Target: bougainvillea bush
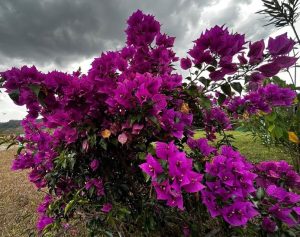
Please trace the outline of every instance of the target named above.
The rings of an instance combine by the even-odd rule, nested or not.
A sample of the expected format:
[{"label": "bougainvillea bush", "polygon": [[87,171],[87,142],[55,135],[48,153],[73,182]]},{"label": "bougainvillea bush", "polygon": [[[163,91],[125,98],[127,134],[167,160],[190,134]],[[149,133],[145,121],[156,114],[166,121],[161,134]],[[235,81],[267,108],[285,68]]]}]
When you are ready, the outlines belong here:
[{"label": "bougainvillea bush", "polygon": [[[39,217],[37,227],[40,234],[48,235],[69,229],[75,219],[85,224],[91,236],[203,236],[207,233],[223,236],[272,236],[293,235],[299,230],[300,218],[300,177],[286,161],[266,161],[253,165],[231,145],[231,138],[225,132],[233,127],[232,122],[236,118],[271,112],[273,107],[286,107],[293,104],[296,94],[288,88],[282,88],[271,79],[282,70],[294,64],[297,59],[288,55],[295,43],[285,34],[265,41],[247,42],[244,35],[229,32],[228,28],[216,26],[202,33],[184,58],[179,59],[172,49],[175,38],[161,33],[160,24],[153,16],[136,11],[128,20],[126,45],[121,50],[106,52],[94,60],[87,75],[77,71],[71,74],[56,71],[43,73],[32,67],[13,68],[0,74],[2,86],[17,105],[26,105],[29,113],[22,123],[26,135],[18,137],[20,148],[12,166],[12,170],[29,169],[29,179],[38,189],[48,193],[38,209]],[[184,78],[174,70],[177,62],[190,75]],[[194,139],[195,130],[200,128],[206,131],[206,138]],[[222,138],[215,142],[217,134],[221,134]]]}]

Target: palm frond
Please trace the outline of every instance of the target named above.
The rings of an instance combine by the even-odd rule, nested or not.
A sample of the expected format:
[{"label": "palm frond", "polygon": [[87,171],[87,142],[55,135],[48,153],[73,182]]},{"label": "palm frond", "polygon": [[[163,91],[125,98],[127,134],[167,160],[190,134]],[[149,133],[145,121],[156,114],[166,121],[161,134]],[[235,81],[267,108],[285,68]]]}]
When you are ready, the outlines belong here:
[{"label": "palm frond", "polygon": [[264,9],[257,12],[257,13],[266,15],[268,18],[268,23],[264,26],[270,25],[274,25],[279,28],[290,25],[295,23],[300,14],[298,11],[299,7],[299,0],[287,0],[289,1],[283,0],[282,1],[276,0],[262,0],[264,8]]}]

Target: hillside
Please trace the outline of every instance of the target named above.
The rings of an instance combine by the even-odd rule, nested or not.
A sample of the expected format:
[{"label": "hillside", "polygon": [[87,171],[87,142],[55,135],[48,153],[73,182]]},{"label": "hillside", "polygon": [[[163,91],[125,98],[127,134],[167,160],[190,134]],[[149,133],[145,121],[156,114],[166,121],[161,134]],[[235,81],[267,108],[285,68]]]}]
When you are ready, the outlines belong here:
[{"label": "hillside", "polygon": [[10,120],[10,121],[2,123],[0,121],[0,134],[7,134],[16,133],[18,134],[23,132],[23,130],[20,124],[21,122],[21,120]]}]

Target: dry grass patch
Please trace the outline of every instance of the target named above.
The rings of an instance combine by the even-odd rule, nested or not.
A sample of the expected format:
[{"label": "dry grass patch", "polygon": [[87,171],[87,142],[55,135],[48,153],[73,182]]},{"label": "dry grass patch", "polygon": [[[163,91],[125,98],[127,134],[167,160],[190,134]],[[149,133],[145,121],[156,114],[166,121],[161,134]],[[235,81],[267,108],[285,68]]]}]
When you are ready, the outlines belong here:
[{"label": "dry grass patch", "polygon": [[11,149],[7,151],[0,151],[0,237],[11,237],[34,236],[36,235],[35,225],[37,218],[36,209],[41,200],[42,200],[43,194],[37,191],[33,184],[31,184],[28,180],[26,171],[12,172],[10,168],[16,149]]}]

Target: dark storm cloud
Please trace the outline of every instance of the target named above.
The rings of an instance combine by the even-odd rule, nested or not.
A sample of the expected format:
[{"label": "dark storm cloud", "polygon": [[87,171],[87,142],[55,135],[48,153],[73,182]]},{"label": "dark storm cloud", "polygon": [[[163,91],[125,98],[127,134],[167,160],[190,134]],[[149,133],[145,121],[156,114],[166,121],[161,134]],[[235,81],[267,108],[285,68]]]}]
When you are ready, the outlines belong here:
[{"label": "dark storm cloud", "polygon": [[[23,63],[36,64],[42,66],[53,64],[65,69],[69,63],[81,61],[86,58],[98,55],[102,51],[121,47],[125,39],[124,30],[126,26],[126,20],[133,11],[140,9],[148,13],[154,14],[162,24],[163,31],[176,37],[176,45],[179,49],[185,46],[193,40],[187,32],[193,30],[200,33],[204,28],[201,24],[203,10],[219,2],[221,0],[163,0],[140,1],[118,0],[37,0],[0,0],[0,64],[10,66]],[[232,5],[215,15],[210,16],[209,23],[226,23],[232,26],[239,16],[238,12],[241,5],[250,4],[251,0],[236,0],[231,2]]]}]

